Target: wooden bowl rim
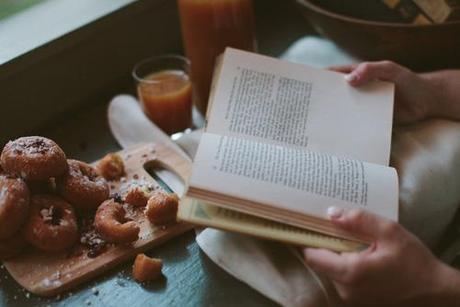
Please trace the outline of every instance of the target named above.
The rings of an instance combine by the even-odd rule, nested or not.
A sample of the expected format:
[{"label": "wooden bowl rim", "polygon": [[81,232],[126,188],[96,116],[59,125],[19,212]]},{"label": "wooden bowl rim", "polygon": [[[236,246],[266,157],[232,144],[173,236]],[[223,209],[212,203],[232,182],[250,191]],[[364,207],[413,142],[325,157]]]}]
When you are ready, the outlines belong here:
[{"label": "wooden bowl rim", "polygon": [[442,27],[448,25],[460,25],[460,21],[452,21],[444,23],[437,23],[422,25],[417,25],[406,23],[393,22],[395,23],[388,22],[376,21],[362,19],[336,13],[325,9],[315,4],[308,0],[296,0],[297,3],[311,10],[324,15],[345,21],[353,23],[371,25],[384,27],[389,27],[420,28],[427,28]]}]

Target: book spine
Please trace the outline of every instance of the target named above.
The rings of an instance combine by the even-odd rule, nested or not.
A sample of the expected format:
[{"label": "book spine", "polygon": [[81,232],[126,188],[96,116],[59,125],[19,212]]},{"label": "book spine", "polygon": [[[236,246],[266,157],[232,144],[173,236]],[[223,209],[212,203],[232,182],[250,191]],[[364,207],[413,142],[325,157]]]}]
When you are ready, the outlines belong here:
[{"label": "book spine", "polygon": [[417,5],[411,0],[382,0],[383,3],[389,8],[397,12],[401,17],[405,21],[410,23],[419,25],[424,24],[429,24],[433,23],[433,20]]}]

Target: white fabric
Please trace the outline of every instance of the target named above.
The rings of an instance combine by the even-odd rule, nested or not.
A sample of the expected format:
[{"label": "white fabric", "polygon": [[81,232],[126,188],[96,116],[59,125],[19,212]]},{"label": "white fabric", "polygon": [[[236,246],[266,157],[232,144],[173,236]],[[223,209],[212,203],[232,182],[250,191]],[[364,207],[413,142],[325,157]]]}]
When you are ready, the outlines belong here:
[{"label": "white fabric", "polygon": [[[430,246],[434,246],[451,220],[460,202],[460,142],[460,123],[443,120],[431,120],[413,126],[394,129],[391,163],[397,168],[400,182],[400,222]],[[206,229],[197,236],[197,242],[205,253],[217,264],[232,275],[281,305],[290,306],[338,306],[334,290],[327,281],[310,270],[287,248],[279,244],[271,243],[242,235],[223,232],[211,229]],[[133,142],[151,141],[172,142],[158,129],[150,129],[151,124],[139,119],[140,106],[123,96],[113,100],[111,106],[110,126],[121,145]],[[351,63],[356,61],[342,52],[334,45],[328,41],[319,38],[307,37],[294,44],[282,57],[314,66],[321,67]],[[199,140],[200,132],[196,131],[177,140],[177,144],[193,158]],[[178,146],[170,145],[176,150]]]},{"label": "white fabric", "polygon": [[460,123],[446,120],[431,120],[408,127],[401,127],[394,129],[391,164],[398,169],[400,192],[400,223],[415,234],[430,247],[434,247],[438,242],[446,228],[452,220],[460,202]]}]

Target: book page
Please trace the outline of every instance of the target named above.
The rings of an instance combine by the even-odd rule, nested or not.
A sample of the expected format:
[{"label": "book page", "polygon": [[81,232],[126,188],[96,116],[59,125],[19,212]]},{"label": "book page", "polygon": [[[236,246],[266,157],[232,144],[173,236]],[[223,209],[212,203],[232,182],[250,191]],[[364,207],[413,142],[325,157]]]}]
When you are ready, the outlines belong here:
[{"label": "book page", "polygon": [[387,82],[375,81],[359,88],[353,88],[344,79],[342,74],[318,69],[233,49],[227,48],[222,59],[221,67],[215,81],[207,116],[208,120],[206,131],[221,135],[234,136],[281,145],[303,147],[307,149],[384,165],[389,165],[393,107],[394,85]]},{"label": "book page", "polygon": [[[336,156],[309,151],[303,148],[282,146],[239,138],[204,133],[197,152],[189,185],[189,196],[194,197],[193,190],[200,190],[261,204],[266,210],[280,210],[327,220],[327,209],[330,205],[345,208],[362,208],[396,221],[398,214],[398,183],[396,171],[392,168]],[[252,214],[254,208],[236,208]]]},{"label": "book page", "polygon": [[226,209],[208,203],[200,202],[194,199],[188,198],[181,199],[177,216],[179,220],[210,227],[247,234],[267,239],[275,240],[290,244],[330,249],[339,252],[350,252],[364,249],[366,246],[361,243],[342,239],[335,237],[325,235],[315,232],[265,219]]}]

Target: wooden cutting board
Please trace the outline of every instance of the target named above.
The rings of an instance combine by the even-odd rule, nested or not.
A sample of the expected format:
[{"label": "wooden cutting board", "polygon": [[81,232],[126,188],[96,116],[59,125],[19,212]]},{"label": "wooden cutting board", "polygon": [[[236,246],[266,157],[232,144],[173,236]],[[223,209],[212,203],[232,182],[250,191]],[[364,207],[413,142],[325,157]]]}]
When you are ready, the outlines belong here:
[{"label": "wooden cutting board", "polygon": [[[88,257],[88,248],[79,244],[75,247],[68,251],[56,253],[43,252],[32,248],[21,255],[5,262],[4,265],[11,275],[19,284],[32,293],[42,296],[53,296],[89,280],[118,265],[133,258],[139,253],[143,252],[191,229],[191,224],[178,223],[165,227],[157,227],[151,224],[140,211],[133,215],[133,220],[137,221],[140,227],[139,239],[131,244],[108,246],[104,252],[95,258]],[[185,183],[191,172],[191,163],[166,146],[159,144],[145,144],[132,149],[120,151],[120,155],[124,159],[126,172],[126,182],[111,182],[111,193],[119,191],[121,185],[132,180],[146,180],[157,186],[161,185],[152,178],[146,170],[144,166],[156,164],[177,174]]]}]

